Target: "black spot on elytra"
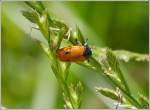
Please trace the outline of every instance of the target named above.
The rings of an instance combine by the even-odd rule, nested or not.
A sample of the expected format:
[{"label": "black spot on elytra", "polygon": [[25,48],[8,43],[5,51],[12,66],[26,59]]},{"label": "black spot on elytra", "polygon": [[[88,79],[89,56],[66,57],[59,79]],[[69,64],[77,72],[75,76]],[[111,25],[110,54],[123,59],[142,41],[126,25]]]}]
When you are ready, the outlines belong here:
[{"label": "black spot on elytra", "polygon": [[67,51],[66,50],[65,55],[69,54],[71,53]]}]

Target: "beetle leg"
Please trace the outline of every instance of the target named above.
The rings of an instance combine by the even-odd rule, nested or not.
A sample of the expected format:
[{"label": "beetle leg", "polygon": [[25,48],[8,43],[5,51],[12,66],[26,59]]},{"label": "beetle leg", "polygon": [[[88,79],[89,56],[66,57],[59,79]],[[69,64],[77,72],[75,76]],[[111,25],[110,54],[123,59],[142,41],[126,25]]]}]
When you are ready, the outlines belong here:
[{"label": "beetle leg", "polygon": [[84,46],[87,46],[88,44],[87,45],[88,39],[87,37],[85,40],[85,42]]},{"label": "beetle leg", "polygon": [[64,38],[69,40],[71,35],[72,28],[69,28],[67,32],[68,33],[66,33]]},{"label": "beetle leg", "polygon": [[81,46],[82,45],[78,40],[76,37],[75,40],[76,44]]}]

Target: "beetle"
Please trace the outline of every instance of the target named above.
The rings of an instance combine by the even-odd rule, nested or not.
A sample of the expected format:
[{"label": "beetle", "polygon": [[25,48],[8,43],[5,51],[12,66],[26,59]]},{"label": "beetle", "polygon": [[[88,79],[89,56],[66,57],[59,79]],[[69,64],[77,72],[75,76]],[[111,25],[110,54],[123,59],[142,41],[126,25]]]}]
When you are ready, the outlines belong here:
[{"label": "beetle", "polygon": [[90,49],[87,45],[83,46],[77,45],[73,45],[75,46],[66,47],[58,49],[56,52],[58,59],[65,62],[75,62],[88,60],[91,55],[92,55],[92,52],[91,47]]}]

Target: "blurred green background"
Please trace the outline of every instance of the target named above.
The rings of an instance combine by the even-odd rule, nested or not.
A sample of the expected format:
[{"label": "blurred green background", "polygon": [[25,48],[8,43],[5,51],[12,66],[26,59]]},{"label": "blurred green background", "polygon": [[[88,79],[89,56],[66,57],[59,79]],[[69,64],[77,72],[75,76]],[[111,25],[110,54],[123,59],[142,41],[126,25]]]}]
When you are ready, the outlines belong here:
[{"label": "blurred green background", "polygon": [[[24,2],[6,2],[2,1],[2,10],[1,14],[2,22],[1,29],[2,63],[2,74],[1,78],[2,88],[2,106],[9,108],[63,108],[64,103],[63,101],[62,92],[59,88],[57,81],[50,67],[49,60],[40,47],[35,41],[31,39],[29,35],[32,24],[21,15],[21,10],[27,10],[28,8]],[[72,27],[77,24],[81,29],[84,36],[89,39],[88,43],[100,47],[109,47],[113,49],[123,49],[136,52],[143,53],[148,53],[149,49],[148,47],[149,43],[148,12],[148,2],[85,2],[43,2],[49,11],[52,16],[63,21]],[[83,100],[81,108],[108,108],[113,106],[112,101],[105,97],[96,95],[94,90],[95,86],[110,87],[109,83],[105,81],[102,76],[92,71],[86,69],[75,64],[71,66],[73,72],[70,77],[76,77],[82,81],[85,86],[85,90],[83,94]],[[139,91],[143,93],[146,96],[148,96],[148,63],[146,62],[139,63],[135,62],[131,62],[126,64],[122,64],[122,67],[129,84],[135,93]],[[42,36],[38,31],[34,30],[31,36],[35,37]]]}]

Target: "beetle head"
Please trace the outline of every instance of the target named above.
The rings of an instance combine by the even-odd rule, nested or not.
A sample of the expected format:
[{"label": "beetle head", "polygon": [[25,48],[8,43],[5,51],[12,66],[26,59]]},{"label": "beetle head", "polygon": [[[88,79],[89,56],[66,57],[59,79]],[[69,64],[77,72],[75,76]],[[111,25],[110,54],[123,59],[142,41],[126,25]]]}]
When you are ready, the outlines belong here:
[{"label": "beetle head", "polygon": [[87,46],[85,46],[84,56],[88,58],[92,55],[92,51],[91,48],[90,48]]}]

